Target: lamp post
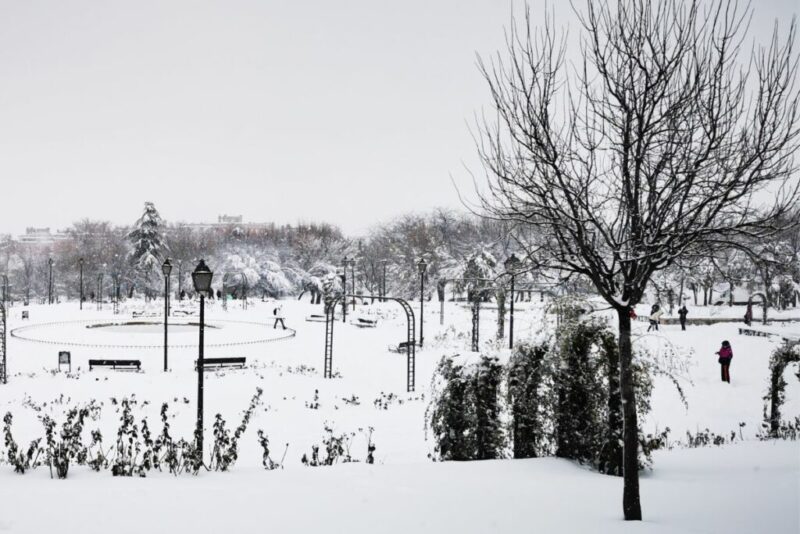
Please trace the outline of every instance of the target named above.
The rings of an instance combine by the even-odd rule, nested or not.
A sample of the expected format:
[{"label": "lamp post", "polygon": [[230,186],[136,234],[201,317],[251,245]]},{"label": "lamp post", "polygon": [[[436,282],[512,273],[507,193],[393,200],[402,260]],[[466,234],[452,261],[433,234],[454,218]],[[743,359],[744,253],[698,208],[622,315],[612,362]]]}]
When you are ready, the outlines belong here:
[{"label": "lamp post", "polygon": [[182,300],[181,294],[182,290],[182,265],[183,261],[178,259],[177,263],[178,267],[178,286],[177,297],[179,301]]},{"label": "lamp post", "polygon": [[381,296],[384,297],[381,301],[385,302],[385,298],[387,294],[386,291],[386,273],[388,260],[385,259],[381,260],[382,266],[382,289]]},{"label": "lamp post", "polygon": [[356,303],[355,297],[356,291],[355,284],[356,280],[355,269],[356,259],[350,259],[351,273],[352,275],[351,280],[351,284],[352,290],[351,292],[353,296],[352,307],[353,311],[355,311]]},{"label": "lamp post", "polygon": [[420,278],[420,318],[419,322],[420,326],[419,345],[422,349],[424,337],[423,335],[424,319],[424,276],[427,268],[427,264],[422,257],[417,264],[419,270]]},{"label": "lamp post", "polygon": [[510,312],[509,335],[509,349],[513,349],[514,331],[514,312],[515,290],[515,281],[516,271],[521,261],[513,254],[504,262],[506,273],[510,275],[511,281],[511,293]]},{"label": "lamp post", "polygon": [[346,298],[347,290],[347,268],[349,261],[346,255],[343,260],[343,271],[342,278],[343,296],[342,300],[343,310],[343,322],[346,322],[347,308],[347,296]]},{"label": "lamp post", "polygon": [[202,461],[203,453],[203,388],[204,366],[204,306],[205,294],[211,290],[211,285],[213,274],[202,259],[201,259],[192,274],[192,279],[195,290],[200,296],[199,337],[199,350],[197,363],[198,381],[198,397],[197,414],[196,437],[200,461]]},{"label": "lamp post", "polygon": [[80,310],[82,310],[82,306],[84,298],[83,280],[83,276],[84,258],[80,257],[78,261],[79,265],[79,269],[80,275],[79,274],[80,286],[80,292],[79,297],[80,305]]},{"label": "lamp post", "polygon": [[172,265],[168,257],[162,265],[162,272],[164,275],[165,280],[164,299],[165,308],[164,311],[164,371],[168,372],[168,327],[169,305],[169,296],[170,274],[172,269]]},{"label": "lamp post", "polygon": [[49,271],[48,290],[48,303],[49,305],[53,303],[52,297],[53,283],[53,265],[54,261],[51,257],[48,260]]}]

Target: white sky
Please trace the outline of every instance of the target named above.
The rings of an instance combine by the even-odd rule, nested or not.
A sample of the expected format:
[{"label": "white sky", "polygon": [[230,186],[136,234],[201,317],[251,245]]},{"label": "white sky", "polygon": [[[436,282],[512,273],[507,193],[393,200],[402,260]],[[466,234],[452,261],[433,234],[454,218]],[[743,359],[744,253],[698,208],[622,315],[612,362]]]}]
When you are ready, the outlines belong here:
[{"label": "white sky", "polygon": [[[450,176],[467,189],[472,182],[463,166],[479,169],[468,126],[474,114],[489,103],[487,89],[476,67],[475,53],[489,54],[501,47],[511,8],[509,0],[229,0],[146,0],[126,1],[0,0],[0,178],[3,187],[0,205],[0,233],[20,233],[27,226],[65,227],[82,216],[131,224],[140,214],[145,200],[153,201],[166,220],[211,221],[220,213],[241,214],[250,221],[324,220],[353,233],[405,212],[425,210],[435,206],[460,207]],[[798,8],[798,0],[755,0],[754,36],[767,36],[776,17],[785,25]],[[566,2],[554,1],[558,21],[576,29]],[[543,0],[532,0],[533,13],[542,13]]]}]

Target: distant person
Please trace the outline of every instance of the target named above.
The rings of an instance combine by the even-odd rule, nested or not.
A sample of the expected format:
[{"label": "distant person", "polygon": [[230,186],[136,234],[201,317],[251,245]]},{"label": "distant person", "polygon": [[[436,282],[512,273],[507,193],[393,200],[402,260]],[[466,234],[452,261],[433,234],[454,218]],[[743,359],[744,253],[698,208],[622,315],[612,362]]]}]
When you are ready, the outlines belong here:
[{"label": "distant person", "polygon": [[181,290],[179,296],[179,300],[183,301],[186,297],[186,292],[185,290]]},{"label": "distant person", "polygon": [[648,333],[652,330],[659,331],[660,318],[663,312],[658,304],[654,304],[651,309],[651,313],[649,317],[649,322]]},{"label": "distant person", "polygon": [[752,307],[752,301],[748,301],[748,302],[744,318],[744,321],[747,326],[750,326],[752,322],[752,314],[753,316]]},{"label": "distant person", "polygon": [[722,342],[721,349],[715,353],[718,355],[718,361],[721,366],[721,380],[725,382],[730,383],[729,367],[733,356],[732,349],[729,341],[726,340]]},{"label": "distant person", "polygon": [[637,319],[637,315],[633,307],[629,307],[629,317],[631,320],[635,320]]},{"label": "distant person", "polygon": [[686,329],[686,319],[688,314],[688,310],[684,304],[678,311],[679,319],[681,327],[681,328],[684,332]]},{"label": "distant person", "polygon": [[273,329],[277,328],[279,321],[284,331],[287,327],[285,326],[283,313],[282,307],[283,306],[279,305],[274,308],[273,312],[274,318],[274,322]]}]

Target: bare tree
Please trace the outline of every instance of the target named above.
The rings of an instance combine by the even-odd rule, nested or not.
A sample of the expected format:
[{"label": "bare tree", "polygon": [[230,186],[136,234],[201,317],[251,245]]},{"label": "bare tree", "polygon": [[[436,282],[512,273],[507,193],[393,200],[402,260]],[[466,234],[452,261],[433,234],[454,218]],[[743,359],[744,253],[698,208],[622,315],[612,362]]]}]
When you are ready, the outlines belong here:
[{"label": "bare tree", "polygon": [[548,18],[542,28],[533,29],[529,10],[523,27],[512,22],[504,52],[479,64],[490,88],[497,120],[480,120],[478,142],[489,185],[481,193],[483,210],[491,217],[536,227],[538,254],[543,265],[584,276],[617,312],[619,329],[621,405],[623,424],[624,518],[641,520],[638,472],[638,427],[633,379],[630,308],[640,302],[653,273],[671,266],[680,256],[707,247],[719,246],[743,235],[761,237],[780,230],[798,196],[792,176],[798,140],[797,58],[794,50],[795,22],[782,42],[776,29],[771,42],[749,54],[743,49],[750,13],[734,0],[688,1],[587,0],[584,10],[575,10],[581,23],[581,62],[575,66],[565,62],[566,38],[556,34]]}]

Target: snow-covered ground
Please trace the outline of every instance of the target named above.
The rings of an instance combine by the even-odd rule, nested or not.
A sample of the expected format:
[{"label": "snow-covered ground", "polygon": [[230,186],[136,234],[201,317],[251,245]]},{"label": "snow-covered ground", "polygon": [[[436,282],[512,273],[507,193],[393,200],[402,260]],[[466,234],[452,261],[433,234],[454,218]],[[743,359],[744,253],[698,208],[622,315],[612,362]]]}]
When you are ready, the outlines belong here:
[{"label": "snow-covered ground", "polygon": [[[433,444],[425,439],[424,416],[432,373],[441,356],[469,352],[469,309],[447,302],[445,326],[439,326],[439,303],[425,304],[425,349],[417,353],[416,392],[405,392],[405,356],[386,349],[405,339],[405,318],[399,306],[389,303],[356,308],[356,314],[379,319],[378,328],[364,329],[340,322],[335,325],[334,366],[340,377],[323,380],[324,323],[304,321],[308,315],[322,311],[304,302],[283,301],[287,324],[298,334],[279,340],[285,332],[271,329],[271,303],[255,302],[245,312],[234,302],[226,313],[217,303],[207,311],[207,356],[247,356],[247,370],[206,373],[205,390],[207,444],[214,414],[219,413],[234,427],[257,387],[264,388],[263,400],[241,443],[239,459],[232,472],[175,477],[151,472],[147,479],[121,479],[75,467],[66,481],[51,481],[46,467],[20,477],[7,465],[0,465],[0,532],[43,532],[57,527],[60,532],[264,532],[500,532],[798,532],[800,448],[797,443],[761,443],[753,439],[761,424],[769,354],[778,340],[738,335],[738,325],[695,326],[683,333],[678,326],[664,325],[659,333],[646,333],[647,324],[635,324],[637,342],[681,378],[688,410],[667,378],[656,377],[650,417],[641,423],[647,432],[670,427],[672,441],[706,428],[721,435],[740,430],[747,443],[705,449],[661,451],[655,457],[654,471],[642,475],[643,524],[621,522],[621,479],[600,475],[560,459],[439,464],[427,459]],[[112,399],[136,397],[135,418],[147,417],[154,433],[161,429],[158,415],[162,402],[169,402],[173,435],[190,438],[196,408],[195,329],[178,325],[171,330],[170,373],[163,373],[162,334],[158,327],[85,328],[89,324],[131,319],[87,306],[81,313],[75,302],[51,306],[31,306],[29,321],[20,320],[20,307],[12,309],[9,329],[58,322],[17,332],[39,342],[9,336],[9,383],[0,387],[0,413],[13,412],[15,440],[23,444],[43,434],[37,408],[60,417],[66,407],[94,399],[103,406],[101,417],[87,426],[101,429],[110,445],[120,418]],[[372,426],[376,465],[352,464],[313,468],[302,466],[300,458],[322,440],[326,423],[338,433],[352,433],[351,454],[362,461],[366,456],[367,432]],[[544,318],[538,302],[517,306],[516,339],[537,334]],[[144,372],[88,371],[88,358],[140,358]],[[261,428],[269,437],[274,460],[286,453],[284,471],[263,471],[256,431]],[[721,383],[715,353],[722,339],[730,339],[734,352],[731,384]],[[787,400],[782,413],[788,418],[800,414],[800,386],[787,371]],[[71,350],[74,373],[56,373],[58,350]],[[493,337],[495,311],[486,309],[481,316],[482,340]],[[174,319],[177,325],[197,321],[190,317]]]}]

